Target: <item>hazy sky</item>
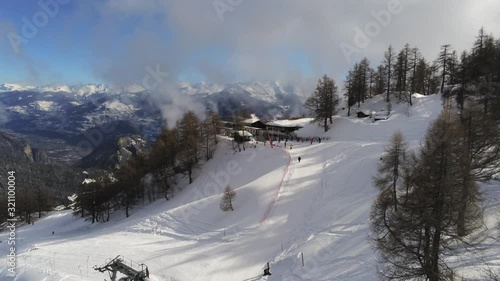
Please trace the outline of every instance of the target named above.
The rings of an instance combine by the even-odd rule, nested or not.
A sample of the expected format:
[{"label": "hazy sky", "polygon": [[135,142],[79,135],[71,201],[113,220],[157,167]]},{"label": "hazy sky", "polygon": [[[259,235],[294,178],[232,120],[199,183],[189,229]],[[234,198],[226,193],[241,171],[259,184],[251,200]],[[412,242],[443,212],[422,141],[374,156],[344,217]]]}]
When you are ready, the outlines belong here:
[{"label": "hazy sky", "polygon": [[484,26],[487,32],[499,37],[500,17],[500,0],[438,0],[252,0],[17,0],[0,3],[0,83],[46,84],[51,83],[100,83],[123,84],[141,83],[148,74],[147,67],[170,73],[170,77],[181,80],[217,82],[259,80],[281,80],[301,83],[326,73],[340,80],[353,63],[366,55],[374,66],[380,63],[384,51],[391,43],[397,50],[407,43],[418,46],[426,58],[434,60],[442,44],[450,44],[459,52],[470,47],[480,27]]}]

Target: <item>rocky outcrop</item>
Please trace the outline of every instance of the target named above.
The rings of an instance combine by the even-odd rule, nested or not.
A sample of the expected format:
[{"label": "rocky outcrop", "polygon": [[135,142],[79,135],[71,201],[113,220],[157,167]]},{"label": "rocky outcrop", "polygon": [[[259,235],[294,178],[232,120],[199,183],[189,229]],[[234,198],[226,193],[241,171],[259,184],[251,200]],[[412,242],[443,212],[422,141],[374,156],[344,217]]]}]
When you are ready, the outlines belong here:
[{"label": "rocky outcrop", "polygon": [[133,156],[146,154],[148,149],[148,143],[143,138],[138,135],[132,135],[128,136],[119,136],[112,140],[105,141],[100,145],[91,153],[80,160],[75,166],[86,169],[94,168],[108,170],[117,170]]},{"label": "rocky outcrop", "polygon": [[29,190],[30,192],[38,188],[42,188],[53,195],[54,199],[57,204],[64,204],[67,200],[67,196],[74,194],[77,190],[84,178],[83,171],[66,165],[58,165],[49,163],[46,153],[40,149],[34,148],[24,139],[4,132],[0,132],[0,171],[4,171],[0,175],[0,193],[5,193],[7,190],[7,179],[8,175],[7,171],[11,171],[15,172],[16,184],[16,190]]},{"label": "rocky outcrop", "polygon": [[10,134],[4,132],[0,132],[0,154],[2,158],[7,159],[24,162],[49,163],[46,153],[38,149],[32,147],[28,142],[23,139]]}]

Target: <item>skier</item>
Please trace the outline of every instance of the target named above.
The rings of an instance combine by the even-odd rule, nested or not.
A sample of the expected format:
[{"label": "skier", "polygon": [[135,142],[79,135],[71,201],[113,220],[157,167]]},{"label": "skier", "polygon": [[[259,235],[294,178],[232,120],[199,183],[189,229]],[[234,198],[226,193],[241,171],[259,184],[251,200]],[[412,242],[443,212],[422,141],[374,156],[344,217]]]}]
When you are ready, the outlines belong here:
[{"label": "skier", "polygon": [[266,276],[271,275],[270,270],[269,262],[267,262],[266,267],[264,269],[264,276]]},{"label": "skier", "polygon": [[292,150],[292,144],[290,144],[290,150]]},{"label": "skier", "polygon": [[298,162],[300,163],[301,159],[300,155],[298,158]]}]

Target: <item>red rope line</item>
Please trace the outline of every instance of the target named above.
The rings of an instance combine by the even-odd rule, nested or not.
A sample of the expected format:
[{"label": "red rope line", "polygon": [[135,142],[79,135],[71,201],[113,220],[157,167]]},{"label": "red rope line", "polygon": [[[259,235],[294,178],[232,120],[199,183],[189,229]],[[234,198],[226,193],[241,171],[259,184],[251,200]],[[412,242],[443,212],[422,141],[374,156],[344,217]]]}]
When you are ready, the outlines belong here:
[{"label": "red rope line", "polygon": [[284,150],[288,155],[288,162],[284,170],[282,178],[279,185],[278,189],[269,205],[268,206],[260,221],[261,226],[264,222],[265,222],[273,208],[277,200],[281,189],[285,178],[287,174],[289,167],[291,163],[291,156],[289,152],[288,152],[285,147]]}]

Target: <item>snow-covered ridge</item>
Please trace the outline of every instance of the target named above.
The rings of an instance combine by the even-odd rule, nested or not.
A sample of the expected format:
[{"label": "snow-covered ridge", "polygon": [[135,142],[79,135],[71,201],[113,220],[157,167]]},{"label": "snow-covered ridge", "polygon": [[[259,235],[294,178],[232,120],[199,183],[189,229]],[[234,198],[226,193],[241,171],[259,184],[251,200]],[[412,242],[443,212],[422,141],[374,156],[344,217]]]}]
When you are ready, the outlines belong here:
[{"label": "snow-covered ridge", "polygon": [[193,83],[181,82],[178,84],[180,90],[184,93],[191,95],[200,94],[209,94],[219,92],[223,90],[224,89],[224,85],[219,84],[215,83],[209,83],[203,82],[192,84]]},{"label": "snow-covered ridge", "polygon": [[138,85],[120,86],[115,86],[100,84],[72,85],[59,85],[59,84],[39,86],[24,85],[14,84],[5,83],[0,85],[0,93],[9,92],[20,91],[18,92],[28,91],[42,93],[67,93],[74,94],[80,96],[84,96],[91,95],[97,93],[105,93],[114,94],[125,93],[137,93],[145,90],[144,88]]},{"label": "snow-covered ridge", "polygon": [[[303,93],[298,87],[292,86],[286,86],[278,81],[266,81],[264,82],[256,81],[254,82],[235,82],[223,84],[202,82],[196,83],[178,82],[177,87],[180,92],[190,95],[204,94],[209,95],[222,92],[233,93],[240,93],[243,91],[248,93],[253,97],[268,101],[272,101],[276,100],[276,95],[285,95],[294,94],[302,97]],[[143,86],[134,84],[123,86],[119,86],[100,84],[68,85],[63,85],[59,84],[39,86],[23,85],[17,84],[5,83],[0,85],[0,93],[18,91],[29,91],[43,93],[51,92],[52,93],[72,93],[79,96],[85,96],[97,93],[107,93],[111,94],[128,93],[138,93],[146,90]]]},{"label": "snow-covered ridge", "polygon": [[51,101],[36,101],[31,105],[39,110],[44,111],[51,111],[56,109],[57,108],[57,104]]},{"label": "snow-covered ridge", "polygon": [[20,91],[24,91],[31,90],[35,88],[34,86],[26,86],[15,84],[3,83],[5,84],[0,84],[0,92],[5,92]]},{"label": "snow-covered ridge", "polygon": [[[143,90],[140,85],[122,86],[109,86],[101,84],[96,84],[69,86],[59,85],[37,87],[12,84],[2,84],[0,88],[0,103],[5,109],[8,120],[2,127],[18,132],[30,131],[35,133],[48,131],[53,132],[80,133],[86,130],[121,120],[127,121],[140,128],[144,128],[143,133],[151,137],[155,135],[162,122],[159,111],[163,105],[155,101],[155,93],[150,93]],[[305,110],[299,97],[289,91],[293,86],[284,87],[280,84],[275,82],[253,82],[251,83],[237,83],[221,85],[204,83],[192,84],[183,83],[184,90],[180,89],[187,96],[191,96],[191,101],[207,107],[216,108],[222,116],[228,116],[240,105],[264,119],[271,120],[285,116],[302,116]]]},{"label": "snow-covered ridge", "polygon": [[131,113],[137,110],[133,105],[128,105],[121,102],[117,100],[108,100],[110,101],[106,101],[102,106],[106,109],[110,111],[122,112],[126,112]]}]

